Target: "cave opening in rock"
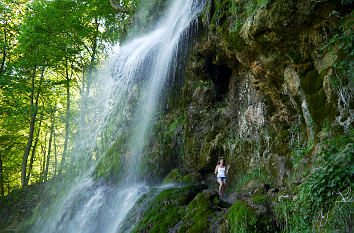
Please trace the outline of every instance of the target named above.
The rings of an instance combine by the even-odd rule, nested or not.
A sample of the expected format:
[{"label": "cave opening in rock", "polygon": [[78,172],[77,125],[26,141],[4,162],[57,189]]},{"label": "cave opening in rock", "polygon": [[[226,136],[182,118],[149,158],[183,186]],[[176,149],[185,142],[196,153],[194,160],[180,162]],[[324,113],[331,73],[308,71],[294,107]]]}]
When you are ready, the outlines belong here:
[{"label": "cave opening in rock", "polygon": [[231,75],[232,72],[230,68],[225,65],[216,65],[215,67],[213,80],[212,80],[216,88],[216,97],[217,101],[220,101],[224,99],[226,94],[228,93],[229,87],[229,82]]},{"label": "cave opening in rock", "polygon": [[229,82],[232,74],[232,70],[227,66],[223,64],[213,64],[210,60],[207,64],[206,70],[209,74],[214,85],[216,90],[216,100],[218,101],[222,101],[225,97],[229,90]]}]

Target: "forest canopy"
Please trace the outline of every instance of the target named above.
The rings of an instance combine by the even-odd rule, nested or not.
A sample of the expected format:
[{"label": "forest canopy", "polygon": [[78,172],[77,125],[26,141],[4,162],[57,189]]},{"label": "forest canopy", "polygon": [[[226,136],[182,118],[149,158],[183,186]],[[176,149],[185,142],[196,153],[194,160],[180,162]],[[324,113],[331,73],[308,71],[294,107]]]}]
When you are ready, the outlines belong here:
[{"label": "forest canopy", "polygon": [[[0,2],[0,158],[0,193],[3,197],[16,188],[30,184],[47,181],[57,175],[66,173],[70,158],[73,140],[84,128],[90,117],[87,114],[94,89],[95,72],[108,57],[109,53],[117,43],[125,37],[127,24],[136,7],[138,1],[126,0],[115,1],[105,0],[48,0],[5,0]],[[104,143],[100,143],[91,158],[96,160]],[[112,7],[112,2],[117,6],[121,7],[125,11],[118,11]]]}]

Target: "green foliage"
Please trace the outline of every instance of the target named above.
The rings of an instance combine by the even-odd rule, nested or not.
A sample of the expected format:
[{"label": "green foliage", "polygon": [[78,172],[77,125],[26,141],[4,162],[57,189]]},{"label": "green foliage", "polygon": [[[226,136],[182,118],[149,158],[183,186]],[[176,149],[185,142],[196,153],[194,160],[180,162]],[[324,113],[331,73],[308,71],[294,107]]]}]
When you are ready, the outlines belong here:
[{"label": "green foliage", "polygon": [[224,15],[225,13],[224,8],[229,6],[229,1],[225,0],[218,0],[214,2],[216,6],[214,12],[212,12],[212,16],[210,21],[211,23],[215,23],[219,21]]},{"label": "green foliage", "polygon": [[[352,181],[354,177],[353,160],[354,151],[353,134],[353,130],[341,136],[333,139],[329,139],[323,143],[322,151],[317,156],[317,161],[311,174],[307,176],[305,182],[295,189],[292,195],[280,193],[275,208],[278,217],[283,223],[283,227],[286,232],[345,232],[345,229],[351,229],[353,198],[352,190],[353,188]],[[292,198],[293,194],[297,198]]]},{"label": "green foliage", "polygon": [[341,4],[346,6],[347,5],[351,5],[354,1],[352,0],[341,0]]},{"label": "green foliage", "polygon": [[184,115],[177,117],[169,126],[168,134],[172,135],[176,130],[178,126],[180,126],[184,124],[185,117],[184,116]]},{"label": "green foliage", "polygon": [[[99,91],[96,86],[92,85],[94,77],[93,71],[106,57],[106,52],[125,32],[124,21],[130,17],[125,13],[117,14],[106,0],[79,1],[75,0],[55,0],[51,1],[39,0],[32,1],[22,0],[5,0],[0,2],[0,100],[0,129],[1,133],[0,142],[1,158],[3,165],[3,171],[0,181],[0,186],[4,188],[5,194],[20,185],[21,165],[24,152],[29,135],[29,124],[32,114],[37,111],[34,129],[34,139],[32,143],[30,157],[33,150],[33,167],[29,183],[39,182],[41,172],[41,161],[48,150],[49,137],[52,113],[55,107],[54,119],[55,123],[55,139],[56,152],[54,152],[54,140],[52,147],[52,156],[53,160],[49,161],[49,178],[53,177],[56,173],[56,168],[62,157],[65,137],[69,139],[67,153],[71,152],[71,140],[91,117],[90,113],[85,115],[79,108],[87,110],[91,110],[90,100],[94,93]],[[123,6],[133,9],[138,1],[122,0]],[[96,157],[104,151],[106,146],[103,142],[101,149],[97,144]],[[83,118],[79,125],[73,120],[79,115]],[[33,105],[38,94],[38,107]],[[64,137],[67,126],[69,135]],[[56,153],[57,163],[54,162],[54,153]],[[67,95],[69,100],[71,104],[67,105]],[[37,139],[39,144],[34,148]]]},{"label": "green foliage", "polygon": [[247,15],[249,16],[253,16],[255,13],[258,7],[258,2],[260,2],[256,0],[252,0],[248,2],[247,7]]},{"label": "green foliage", "polygon": [[354,177],[354,171],[353,167],[354,157],[354,143],[353,141],[354,131],[352,131],[347,134],[330,141],[327,141],[328,145],[324,147],[322,151],[318,156],[317,166],[314,172],[311,174],[303,185],[299,197],[299,202],[307,213],[307,217],[320,209],[327,211],[333,204],[339,192],[341,192],[347,188],[352,186],[352,181]]},{"label": "green foliage", "polygon": [[297,140],[291,148],[291,157],[292,163],[295,169],[298,168],[301,163],[301,160],[306,156],[310,154],[313,150],[313,145],[311,142],[307,142],[307,144],[303,145],[298,141]]},{"label": "green foliage", "polygon": [[352,219],[354,215],[354,195],[351,189],[349,188],[342,192],[338,197],[335,202],[333,207],[328,213],[329,219],[323,223],[324,227],[323,228],[328,232],[350,232],[353,228],[353,219]]},{"label": "green foliage", "polygon": [[271,183],[269,179],[267,179],[267,178],[261,170],[260,168],[254,170],[250,173],[246,173],[242,174],[240,178],[238,180],[234,185],[233,188],[234,191],[238,191],[243,187],[249,182],[252,180],[258,180],[264,183]]},{"label": "green foliage", "polygon": [[211,80],[205,80],[207,81],[203,80],[201,80],[193,86],[193,89],[195,89],[199,87],[204,88],[209,88],[213,86],[213,84]]},{"label": "green foliage", "polygon": [[[353,48],[354,36],[352,32],[353,22],[352,17],[353,19],[353,11],[348,16],[344,17],[338,31],[324,46],[322,50],[328,49],[330,52],[334,49],[339,49],[341,55],[334,65],[335,71],[335,76],[330,80],[332,88],[338,91],[351,83],[353,79],[354,67],[353,60],[354,52]],[[342,4],[345,5],[352,3],[352,0],[342,0]],[[335,15],[339,13],[334,11],[331,13]]]},{"label": "green foliage", "polygon": [[248,17],[249,16],[252,17],[255,13],[257,9],[262,8],[266,8],[271,2],[271,0],[250,0],[246,1],[231,1],[231,5],[230,10],[231,11],[233,15],[237,15],[239,16],[246,12]]},{"label": "green foliage", "polygon": [[165,9],[169,4],[170,0],[142,0],[134,1],[126,0],[127,2],[131,2],[134,6],[133,10],[135,10],[134,23],[134,27],[130,28],[130,35],[135,35],[143,33],[145,33],[150,30],[154,26],[158,18],[161,17]]},{"label": "green foliage", "polygon": [[251,202],[254,204],[261,205],[266,205],[268,203],[268,199],[267,196],[263,195],[256,195],[252,196]]},{"label": "green foliage", "polygon": [[272,0],[257,0],[258,4],[260,8],[265,8],[269,5],[267,4],[270,4]]}]

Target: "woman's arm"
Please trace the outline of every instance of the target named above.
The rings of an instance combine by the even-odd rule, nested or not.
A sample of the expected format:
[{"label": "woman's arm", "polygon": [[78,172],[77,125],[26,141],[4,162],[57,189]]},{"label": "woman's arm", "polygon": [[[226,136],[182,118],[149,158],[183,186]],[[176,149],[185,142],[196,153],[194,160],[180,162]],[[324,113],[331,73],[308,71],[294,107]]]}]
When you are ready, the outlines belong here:
[{"label": "woman's arm", "polygon": [[215,169],[214,174],[217,174],[219,165],[217,165]]}]

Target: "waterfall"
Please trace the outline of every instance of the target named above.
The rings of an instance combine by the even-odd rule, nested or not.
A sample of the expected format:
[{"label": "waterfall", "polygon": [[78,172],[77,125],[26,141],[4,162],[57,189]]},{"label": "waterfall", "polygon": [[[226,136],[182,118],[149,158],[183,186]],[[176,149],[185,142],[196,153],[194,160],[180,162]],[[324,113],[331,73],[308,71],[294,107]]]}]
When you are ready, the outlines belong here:
[{"label": "waterfall", "polygon": [[[161,19],[156,25],[154,30],[140,37],[132,39],[121,46],[117,52],[99,75],[98,97],[94,104],[94,110],[90,114],[90,124],[81,132],[73,147],[72,161],[78,171],[51,186],[47,191],[54,194],[55,199],[42,203],[34,216],[35,222],[27,232],[67,232],[73,233],[88,232],[113,233],[118,231],[120,225],[138,198],[149,190],[149,186],[137,178],[139,162],[149,139],[149,132],[158,112],[164,88],[173,77],[176,69],[176,60],[186,35],[192,23],[204,5],[204,1],[190,0],[174,0]],[[97,143],[99,137],[105,129],[109,128],[110,135],[108,137],[111,143],[122,134],[122,129],[126,122],[130,122],[132,131],[128,146],[129,155],[121,173],[124,179],[118,184],[108,184],[102,181],[94,179],[92,174],[98,164],[90,159]],[[137,99],[137,103],[131,103],[133,99]]]}]

